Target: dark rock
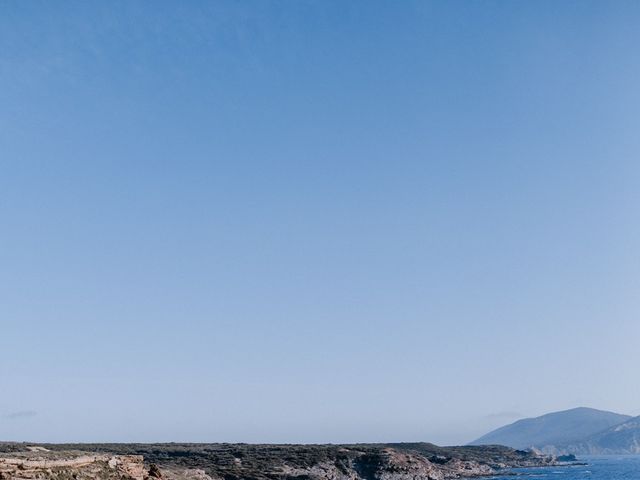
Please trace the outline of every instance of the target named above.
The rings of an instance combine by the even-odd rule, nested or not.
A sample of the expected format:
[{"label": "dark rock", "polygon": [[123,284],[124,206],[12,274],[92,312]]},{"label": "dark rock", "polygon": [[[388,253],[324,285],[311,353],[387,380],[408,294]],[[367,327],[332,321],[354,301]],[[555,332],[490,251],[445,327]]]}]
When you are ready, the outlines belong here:
[{"label": "dark rock", "polygon": [[568,455],[560,455],[556,457],[556,460],[559,462],[575,462],[577,459],[575,455],[571,454],[566,454]]},{"label": "dark rock", "polygon": [[159,479],[162,478],[162,473],[159,468],[156,464],[153,463],[149,465],[148,476],[151,478],[155,478]]}]

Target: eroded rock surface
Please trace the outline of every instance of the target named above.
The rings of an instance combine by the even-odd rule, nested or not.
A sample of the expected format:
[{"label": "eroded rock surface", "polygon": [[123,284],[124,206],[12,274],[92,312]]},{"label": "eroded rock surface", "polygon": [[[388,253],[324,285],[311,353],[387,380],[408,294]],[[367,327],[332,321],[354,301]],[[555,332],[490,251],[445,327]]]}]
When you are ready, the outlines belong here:
[{"label": "eroded rock surface", "polygon": [[143,457],[138,455],[100,455],[77,452],[50,452],[33,448],[24,453],[19,452],[0,455],[0,479],[5,480],[53,479],[60,480],[89,480],[94,479],[107,480],[111,479],[144,480],[146,475]]},{"label": "eroded rock surface", "polygon": [[554,457],[497,446],[475,447],[440,447],[426,443],[403,443],[397,444],[319,445],[181,444],[115,444],[22,446],[22,452],[18,452],[19,447],[4,445],[5,454],[0,454],[0,480],[195,480],[443,480],[492,475],[505,468],[556,464]]}]

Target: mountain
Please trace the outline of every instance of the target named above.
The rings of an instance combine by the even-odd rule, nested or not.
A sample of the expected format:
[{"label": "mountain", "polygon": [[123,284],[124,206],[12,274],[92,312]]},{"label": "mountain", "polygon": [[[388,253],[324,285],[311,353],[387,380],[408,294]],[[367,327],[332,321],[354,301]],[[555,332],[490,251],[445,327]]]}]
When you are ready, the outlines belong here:
[{"label": "mountain", "polygon": [[513,448],[522,449],[533,447],[541,449],[545,447],[564,445],[568,446],[581,443],[591,436],[615,426],[631,420],[632,417],[611,412],[582,407],[563,411],[551,413],[534,418],[523,419],[502,427],[487,434],[470,443],[470,445],[485,445],[494,444],[505,445]]},{"label": "mountain", "polygon": [[610,454],[640,454],[640,416],[614,426],[592,435],[580,441],[570,444],[557,446],[554,450],[546,449],[552,453],[570,453],[586,455],[591,454],[597,454],[601,455]]}]

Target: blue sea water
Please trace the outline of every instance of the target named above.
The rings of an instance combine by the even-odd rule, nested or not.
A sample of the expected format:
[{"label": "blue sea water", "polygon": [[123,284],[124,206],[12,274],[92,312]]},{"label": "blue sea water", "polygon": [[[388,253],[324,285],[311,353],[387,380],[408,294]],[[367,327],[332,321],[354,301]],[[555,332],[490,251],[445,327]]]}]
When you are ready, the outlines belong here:
[{"label": "blue sea water", "polygon": [[505,480],[524,480],[528,478],[546,480],[640,480],[640,455],[635,456],[601,456],[579,457],[578,461],[588,464],[584,465],[524,469],[514,469],[510,473],[494,478]]}]

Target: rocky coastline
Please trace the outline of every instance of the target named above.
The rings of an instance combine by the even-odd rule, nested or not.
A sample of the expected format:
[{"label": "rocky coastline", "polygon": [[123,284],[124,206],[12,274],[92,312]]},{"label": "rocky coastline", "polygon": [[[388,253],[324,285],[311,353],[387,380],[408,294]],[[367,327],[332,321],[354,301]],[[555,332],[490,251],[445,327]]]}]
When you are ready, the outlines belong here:
[{"label": "rocky coastline", "polygon": [[186,444],[95,444],[49,445],[0,444],[0,480],[149,480],[153,479],[184,480],[443,480],[497,475],[512,468],[562,465],[556,457],[498,446],[441,447],[427,443],[397,443],[391,444],[318,445]]}]

